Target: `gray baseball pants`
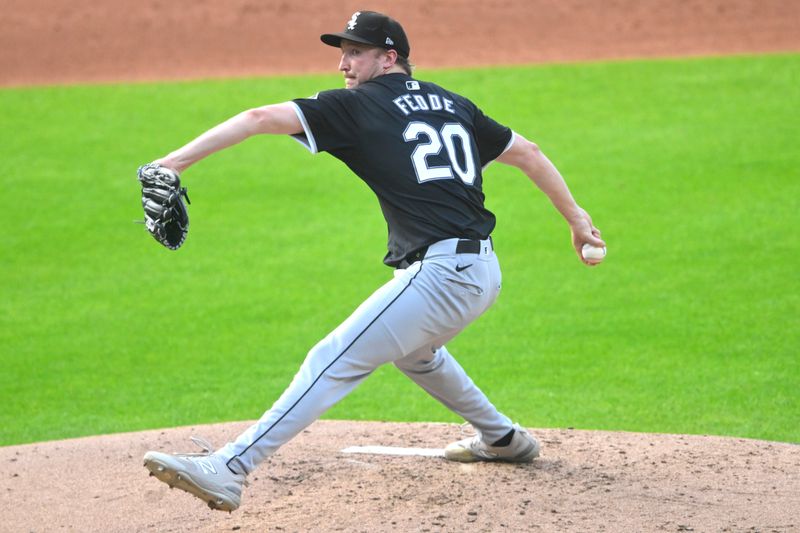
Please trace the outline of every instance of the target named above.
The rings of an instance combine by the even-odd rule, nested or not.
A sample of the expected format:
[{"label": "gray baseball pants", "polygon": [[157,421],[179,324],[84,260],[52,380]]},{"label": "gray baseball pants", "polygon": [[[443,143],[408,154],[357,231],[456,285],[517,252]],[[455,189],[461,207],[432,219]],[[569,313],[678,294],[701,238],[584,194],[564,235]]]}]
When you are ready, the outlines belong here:
[{"label": "gray baseball pants", "polygon": [[239,437],[216,452],[228,462],[229,467],[251,473],[258,465],[349,393],[377,367],[390,362],[440,402],[472,424],[488,443],[498,440],[510,431],[513,423],[498,411],[447,350],[445,344],[492,305],[499,293],[501,285],[501,271],[490,240],[481,241],[478,253],[456,253],[459,239],[448,239],[430,245],[423,259],[395,272],[394,278],[376,291],[339,326],[311,349],[291,384],[269,410]]}]

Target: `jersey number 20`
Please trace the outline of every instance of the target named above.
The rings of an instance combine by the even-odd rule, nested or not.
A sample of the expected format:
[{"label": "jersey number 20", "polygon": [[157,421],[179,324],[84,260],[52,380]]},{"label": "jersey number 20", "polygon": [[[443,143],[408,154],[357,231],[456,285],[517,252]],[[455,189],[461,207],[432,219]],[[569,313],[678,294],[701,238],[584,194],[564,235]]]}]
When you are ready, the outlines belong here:
[{"label": "jersey number 20", "polygon": [[[454,179],[454,172],[466,185],[472,185],[476,177],[476,165],[472,150],[471,140],[468,131],[459,123],[446,123],[438,131],[428,123],[416,121],[409,123],[403,134],[405,142],[419,141],[422,134],[427,138],[427,142],[420,142],[415,148],[410,157],[419,182],[441,179]],[[427,157],[437,155],[441,152],[443,145],[446,149],[450,165],[441,166],[429,166]],[[459,142],[464,158],[463,167],[459,160],[456,148],[455,142]]]}]

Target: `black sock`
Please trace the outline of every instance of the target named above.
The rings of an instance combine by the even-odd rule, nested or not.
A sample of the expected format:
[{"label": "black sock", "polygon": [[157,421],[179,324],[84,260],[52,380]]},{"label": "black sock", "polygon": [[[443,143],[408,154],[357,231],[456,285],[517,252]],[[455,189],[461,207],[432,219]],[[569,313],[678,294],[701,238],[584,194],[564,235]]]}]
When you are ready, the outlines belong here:
[{"label": "black sock", "polygon": [[516,430],[512,428],[510,432],[494,443],[490,446],[497,447],[501,447],[508,446],[511,442],[515,431]]}]

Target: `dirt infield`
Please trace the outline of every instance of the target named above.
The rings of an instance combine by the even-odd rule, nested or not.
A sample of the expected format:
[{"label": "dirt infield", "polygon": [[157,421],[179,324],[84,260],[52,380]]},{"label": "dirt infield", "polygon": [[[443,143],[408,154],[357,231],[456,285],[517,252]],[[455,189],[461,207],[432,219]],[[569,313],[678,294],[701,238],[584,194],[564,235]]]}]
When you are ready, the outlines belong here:
[{"label": "dirt infield", "polygon": [[411,60],[421,67],[482,65],[617,58],[701,55],[800,50],[800,2],[781,0],[453,0],[390,2],[386,0],[307,0],[299,3],[286,0],[109,0],[101,3],[91,0],[6,0],[0,22],[0,86],[128,80],[152,80],[260,75],[278,73],[330,72],[336,68],[338,52],[319,43],[320,33],[341,30],[352,12],[366,7],[388,12],[403,22],[412,44]]},{"label": "dirt infield", "polygon": [[3,475],[0,490],[6,503],[1,531],[286,531],[390,532],[395,531],[589,531],[713,531],[784,532],[800,530],[800,446],[731,438],[558,430],[532,430],[543,443],[542,456],[531,465],[455,464],[440,458],[343,454],[340,450],[355,445],[439,448],[461,436],[457,425],[433,424],[362,423],[323,421],[316,423],[267,461],[252,477],[241,508],[232,514],[209,510],[202,502],[148,477],[140,459],[148,449],[192,451],[189,435],[202,435],[219,444],[239,434],[248,424],[238,423],[142,432],[0,448]]}]

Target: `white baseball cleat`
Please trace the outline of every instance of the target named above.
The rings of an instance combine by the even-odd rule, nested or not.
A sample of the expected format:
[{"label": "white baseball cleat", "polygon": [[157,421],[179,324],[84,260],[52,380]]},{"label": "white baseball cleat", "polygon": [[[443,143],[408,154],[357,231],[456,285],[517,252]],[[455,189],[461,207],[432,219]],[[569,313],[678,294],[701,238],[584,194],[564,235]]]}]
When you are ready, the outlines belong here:
[{"label": "white baseball cleat", "polygon": [[513,425],[514,432],[511,442],[506,446],[493,446],[484,442],[479,433],[474,436],[458,441],[447,446],[444,452],[446,460],[462,462],[491,461],[516,462],[530,462],[539,456],[540,448],[539,442],[523,428],[517,424]]},{"label": "white baseball cleat", "polygon": [[211,453],[211,446],[204,440],[192,436],[191,440],[203,448],[205,453],[168,454],[152,451],[147,452],[144,457],[144,466],[149,470],[151,475],[173,488],[177,488],[187,492],[206,502],[211,509],[231,512],[240,506],[243,486],[247,486],[246,476],[232,472],[223,459]]}]

